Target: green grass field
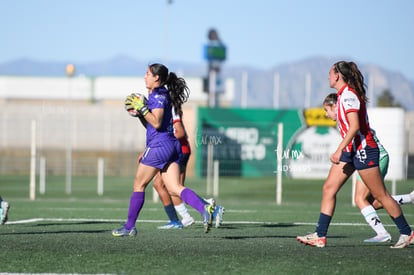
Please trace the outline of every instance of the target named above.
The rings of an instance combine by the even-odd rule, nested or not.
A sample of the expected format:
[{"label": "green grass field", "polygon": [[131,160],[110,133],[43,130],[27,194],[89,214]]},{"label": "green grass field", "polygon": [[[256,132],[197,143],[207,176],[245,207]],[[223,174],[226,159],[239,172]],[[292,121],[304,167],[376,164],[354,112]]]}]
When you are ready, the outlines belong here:
[{"label": "green grass field", "polygon": [[[275,178],[255,179],[221,178],[218,202],[226,208],[223,226],[204,235],[199,214],[194,209],[189,210],[199,221],[189,228],[178,230],[157,230],[158,226],[168,221],[161,205],[152,201],[152,188],[148,188],[146,202],[137,223],[138,235],[134,238],[116,238],[111,236],[111,230],[118,227],[125,220],[132,187],[132,178],[105,178],[105,192],[103,196],[97,196],[96,178],[73,178],[72,195],[65,194],[65,177],[48,177],[45,195],[37,193],[35,201],[29,201],[29,176],[0,176],[0,193],[11,205],[8,223],[0,227],[0,273],[143,274],[336,274],[414,274],[414,246],[399,250],[389,249],[390,244],[363,244],[363,240],[374,235],[357,208],[351,206],[351,182],[347,183],[338,195],[337,209],[328,234],[328,242],[326,248],[316,248],[302,245],[295,240],[297,235],[313,232],[319,214],[322,180],[315,181],[283,180],[283,203],[278,207],[275,202]],[[379,210],[380,216],[393,237],[393,243],[398,239],[398,232],[384,210]],[[203,196],[206,190],[205,180],[188,179],[187,185]],[[414,181],[397,183],[397,193],[408,193],[414,189]],[[404,205],[403,209],[409,223],[414,226],[414,205]]]}]

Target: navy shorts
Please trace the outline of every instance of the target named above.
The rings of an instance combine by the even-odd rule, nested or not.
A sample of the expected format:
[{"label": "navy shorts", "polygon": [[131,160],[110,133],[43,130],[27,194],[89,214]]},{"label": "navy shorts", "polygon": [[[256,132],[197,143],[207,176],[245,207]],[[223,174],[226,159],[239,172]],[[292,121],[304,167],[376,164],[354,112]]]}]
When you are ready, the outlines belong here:
[{"label": "navy shorts", "polygon": [[340,161],[348,163],[352,163],[354,167],[356,170],[360,170],[367,169],[372,167],[379,166],[379,148],[372,148],[368,146],[362,149],[361,149],[354,152],[345,152],[343,151],[341,155]]},{"label": "navy shorts", "polygon": [[141,163],[149,166],[157,168],[162,170],[167,167],[170,163],[179,161],[181,144],[177,140],[173,141],[167,140],[169,141],[161,142],[154,146],[149,147],[149,146],[146,147],[141,160]]},{"label": "navy shorts", "polygon": [[180,167],[180,171],[183,172],[187,169],[186,168],[190,155],[190,153],[186,154],[182,153],[180,153],[179,160],[178,162]]}]

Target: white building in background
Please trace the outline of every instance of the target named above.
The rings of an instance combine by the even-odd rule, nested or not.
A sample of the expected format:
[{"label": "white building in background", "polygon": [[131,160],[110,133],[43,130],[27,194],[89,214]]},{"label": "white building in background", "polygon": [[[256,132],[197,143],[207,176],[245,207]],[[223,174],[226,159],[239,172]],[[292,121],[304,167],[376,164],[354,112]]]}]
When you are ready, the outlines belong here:
[{"label": "white building in background", "polygon": [[[69,100],[91,101],[95,102],[124,100],[127,95],[133,92],[139,92],[146,95],[144,77],[90,77],[80,76],[71,78],[65,77],[31,77],[9,76],[0,76],[0,100],[13,100],[17,99],[32,100]],[[208,94],[203,91],[203,78],[185,78],[187,84],[191,91],[189,101],[199,104],[206,105],[208,102]],[[227,79],[225,83],[225,92],[220,95],[220,106],[228,106],[232,103],[235,92],[235,85],[233,79]]]},{"label": "white building in background", "polygon": [[[0,156],[0,173],[20,173],[28,171],[27,161],[30,157],[31,140],[34,134],[36,138],[36,147],[40,155],[47,157],[48,169],[54,173],[63,173],[65,165],[65,151],[70,143],[70,147],[75,153],[73,167],[77,174],[86,171],[95,171],[96,157],[101,156],[106,156],[108,169],[113,169],[114,173],[125,173],[125,168],[129,175],[135,168],[135,161],[121,162],[144,149],[145,145],[145,130],[135,118],[130,117],[124,109],[124,98],[133,92],[147,93],[143,77],[44,77],[0,76]],[[197,105],[208,105],[208,94],[203,92],[203,78],[186,78],[187,85],[190,89],[190,96],[188,101],[184,106],[184,120],[189,137],[193,138],[197,121]],[[234,96],[234,80],[228,79],[225,86],[226,92],[220,95],[220,106],[230,106]],[[35,120],[36,130],[31,129]],[[119,154],[124,154],[120,159]]]},{"label": "white building in background", "polygon": [[[146,93],[144,79],[140,77],[99,77],[93,78],[81,76],[75,77],[36,77],[0,76],[0,152],[11,153],[10,148],[21,148],[29,152],[24,148],[30,148],[31,124],[32,119],[37,121],[37,145],[40,150],[65,150],[67,142],[71,141],[73,150],[133,151],[142,149],[145,145],[145,137],[144,130],[137,126],[136,121],[128,116],[123,108],[123,102],[126,96],[133,92]],[[371,126],[376,130],[380,139],[390,154],[390,168],[386,179],[400,179],[414,170],[414,166],[410,166],[410,155],[414,155],[414,114],[397,108],[369,108]],[[197,105],[208,105],[208,95],[203,90],[203,78],[185,78],[191,91],[189,102],[184,105],[185,110],[184,121],[192,141],[197,128]],[[220,95],[220,106],[231,106],[235,95],[235,84],[233,79],[227,79],[225,83],[225,92]],[[407,172],[403,169],[408,162]]]}]

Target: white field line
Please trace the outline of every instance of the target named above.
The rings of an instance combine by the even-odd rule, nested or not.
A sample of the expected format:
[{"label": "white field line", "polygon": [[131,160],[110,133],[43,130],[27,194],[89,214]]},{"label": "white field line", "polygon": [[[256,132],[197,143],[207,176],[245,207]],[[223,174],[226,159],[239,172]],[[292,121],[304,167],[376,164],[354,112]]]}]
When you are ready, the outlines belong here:
[{"label": "white field line", "polygon": [[[121,223],[126,221],[123,219],[97,219],[75,218],[68,218],[70,219],[63,218],[30,218],[32,219],[17,220],[13,221],[9,221],[5,224],[24,224],[42,222],[52,222],[50,221],[57,222],[117,222]],[[295,225],[316,225],[316,223],[306,222],[281,222],[283,223],[275,222],[271,222],[249,221],[223,221],[223,224],[253,224],[276,225],[284,225],[288,224]],[[365,223],[331,223],[331,225],[336,226],[369,226]],[[137,222],[146,223],[158,223],[169,222],[166,220],[143,220],[141,219]],[[384,224],[384,226],[395,226],[392,224]],[[201,223],[201,221],[196,221],[196,223]]]}]

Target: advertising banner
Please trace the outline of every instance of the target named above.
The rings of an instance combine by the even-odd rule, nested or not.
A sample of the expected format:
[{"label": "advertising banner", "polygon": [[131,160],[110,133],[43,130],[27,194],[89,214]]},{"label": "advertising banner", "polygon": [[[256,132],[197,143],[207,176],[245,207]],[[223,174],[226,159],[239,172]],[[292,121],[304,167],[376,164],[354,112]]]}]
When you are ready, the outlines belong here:
[{"label": "advertising banner", "polygon": [[[198,120],[195,144],[196,148],[196,175],[203,178],[207,174],[207,164],[208,144],[212,145],[213,160],[219,160],[220,168],[220,176],[235,176],[252,177],[275,176],[277,169],[277,154],[280,154],[283,160],[283,175],[296,178],[323,178],[327,176],[330,164],[329,155],[338,143],[339,134],[334,127],[336,123],[326,118],[323,108],[315,108],[304,111],[299,109],[243,109],[239,108],[223,109],[199,107],[198,112]],[[277,152],[278,123],[283,123],[283,152]]]}]

